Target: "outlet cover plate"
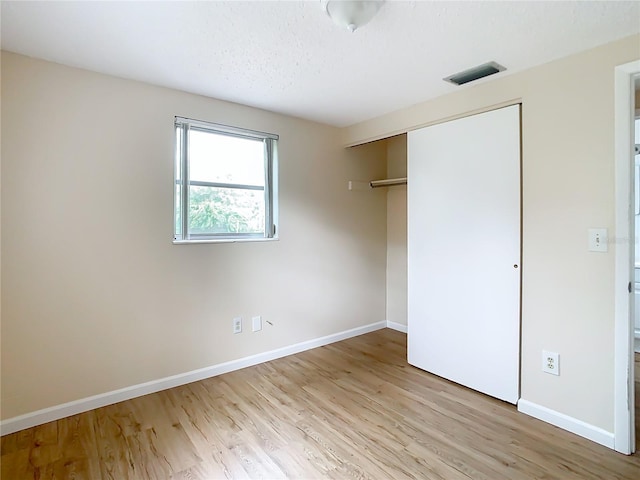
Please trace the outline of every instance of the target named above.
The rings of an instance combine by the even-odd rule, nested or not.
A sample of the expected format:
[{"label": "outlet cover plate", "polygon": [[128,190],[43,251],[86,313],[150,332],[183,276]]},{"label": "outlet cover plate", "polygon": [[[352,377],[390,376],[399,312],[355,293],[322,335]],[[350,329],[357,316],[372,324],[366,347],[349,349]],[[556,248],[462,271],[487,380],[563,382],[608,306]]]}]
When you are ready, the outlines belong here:
[{"label": "outlet cover plate", "polygon": [[256,316],[252,317],[252,330],[253,332],[260,331],[262,328],[262,321],[261,316]]},{"label": "outlet cover plate", "polygon": [[559,376],[559,354],[555,352],[543,351],[542,354],[542,368],[543,372],[558,376]]},{"label": "outlet cover plate", "polygon": [[242,332],[242,317],[235,317],[233,320],[233,332],[234,334],[238,334]]}]

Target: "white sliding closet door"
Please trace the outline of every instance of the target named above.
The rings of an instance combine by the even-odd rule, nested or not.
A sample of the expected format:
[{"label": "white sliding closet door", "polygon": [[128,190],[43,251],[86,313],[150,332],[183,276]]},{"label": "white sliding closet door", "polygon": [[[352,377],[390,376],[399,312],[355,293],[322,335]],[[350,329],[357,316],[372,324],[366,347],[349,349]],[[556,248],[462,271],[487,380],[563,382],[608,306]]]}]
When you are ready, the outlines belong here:
[{"label": "white sliding closet door", "polygon": [[520,331],[521,186],[520,165],[520,106],[516,105],[408,132],[408,360],[410,364],[494,397],[513,403],[519,399]]}]

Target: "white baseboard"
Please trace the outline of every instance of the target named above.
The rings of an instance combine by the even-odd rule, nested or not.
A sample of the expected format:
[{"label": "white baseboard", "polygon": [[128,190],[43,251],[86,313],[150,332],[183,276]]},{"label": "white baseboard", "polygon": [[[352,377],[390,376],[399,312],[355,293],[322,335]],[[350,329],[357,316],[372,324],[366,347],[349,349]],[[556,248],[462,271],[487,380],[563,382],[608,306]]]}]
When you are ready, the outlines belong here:
[{"label": "white baseboard", "polygon": [[407,325],[394,322],[387,320],[386,323],[386,327],[403,333],[407,333]]},{"label": "white baseboard", "polygon": [[614,433],[605,430],[582,421],[526,400],[520,399],[517,405],[518,411],[526,414],[551,424],[614,450]]},{"label": "white baseboard", "polygon": [[0,422],[0,432],[2,436],[21,430],[126,400],[212,377],[269,361],[333,343],[387,327],[387,321],[382,321],[367,325],[258,354],[196,370],[112,391],[58,405],[4,420]]}]

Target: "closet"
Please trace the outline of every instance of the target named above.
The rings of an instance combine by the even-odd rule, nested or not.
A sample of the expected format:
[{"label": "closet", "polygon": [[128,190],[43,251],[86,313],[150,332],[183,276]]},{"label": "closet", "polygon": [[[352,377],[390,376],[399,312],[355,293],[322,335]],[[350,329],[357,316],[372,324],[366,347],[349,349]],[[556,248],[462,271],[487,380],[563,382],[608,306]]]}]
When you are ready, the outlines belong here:
[{"label": "closet", "polygon": [[520,347],[521,238],[521,179],[520,104],[419,129],[408,133],[408,361],[412,365],[505,401],[516,403],[519,397]]}]

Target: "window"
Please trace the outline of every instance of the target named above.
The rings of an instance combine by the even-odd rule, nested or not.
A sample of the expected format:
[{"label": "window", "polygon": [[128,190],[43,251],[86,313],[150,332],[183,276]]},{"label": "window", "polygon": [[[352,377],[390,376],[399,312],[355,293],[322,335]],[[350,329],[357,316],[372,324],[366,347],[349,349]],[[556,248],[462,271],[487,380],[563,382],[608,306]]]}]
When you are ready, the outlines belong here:
[{"label": "window", "polygon": [[175,177],[174,240],[178,242],[229,240],[250,240],[276,238],[276,205],[274,193],[278,135],[263,133],[177,117],[175,121],[176,145]]}]

